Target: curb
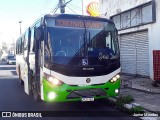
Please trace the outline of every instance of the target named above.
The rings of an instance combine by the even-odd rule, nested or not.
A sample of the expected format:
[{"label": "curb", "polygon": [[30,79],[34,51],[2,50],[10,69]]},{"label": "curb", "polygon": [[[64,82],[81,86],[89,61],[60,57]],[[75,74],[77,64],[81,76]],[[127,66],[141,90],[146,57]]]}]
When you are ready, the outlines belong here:
[{"label": "curb", "polygon": [[[143,120],[160,120],[160,114],[154,112],[146,109],[144,108],[142,109],[144,109],[143,113],[144,112],[143,114],[135,114],[131,116],[138,117]],[[132,103],[128,104],[124,104],[124,106],[123,107],[129,111],[133,108],[141,105],[136,103],[135,103]],[[116,100],[117,102],[118,97],[113,97],[115,98],[108,98],[107,100],[113,104],[113,103],[116,104]]]},{"label": "curb", "polygon": [[160,92],[156,92],[151,90],[152,89],[141,89],[127,86],[124,88],[126,88],[138,91],[145,92],[151,94],[160,94]]},{"label": "curb", "polygon": [[152,90],[153,89],[149,89],[143,86],[141,86],[137,84],[134,84],[133,86],[133,82],[131,86],[127,84],[125,84],[121,87],[123,88],[127,88],[135,90],[144,92],[152,94],[160,94],[160,92]]}]

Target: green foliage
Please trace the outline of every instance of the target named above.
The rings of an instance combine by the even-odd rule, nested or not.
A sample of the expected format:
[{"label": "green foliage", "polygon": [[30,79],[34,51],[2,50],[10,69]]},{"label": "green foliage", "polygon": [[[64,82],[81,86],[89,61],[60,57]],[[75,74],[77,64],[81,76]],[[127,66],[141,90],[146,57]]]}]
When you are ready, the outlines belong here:
[{"label": "green foliage", "polygon": [[134,101],[133,97],[129,95],[127,96],[121,96],[117,99],[116,104],[116,106],[118,109],[125,110],[124,105],[124,104],[128,104],[133,101]]},{"label": "green foliage", "polygon": [[128,95],[129,96],[121,96],[116,100],[119,102],[123,102],[121,103],[127,104],[135,100],[134,99],[132,96]]},{"label": "green foliage", "polygon": [[144,111],[143,107],[140,106],[136,106],[134,107],[129,111],[133,114],[140,114],[144,113]]}]

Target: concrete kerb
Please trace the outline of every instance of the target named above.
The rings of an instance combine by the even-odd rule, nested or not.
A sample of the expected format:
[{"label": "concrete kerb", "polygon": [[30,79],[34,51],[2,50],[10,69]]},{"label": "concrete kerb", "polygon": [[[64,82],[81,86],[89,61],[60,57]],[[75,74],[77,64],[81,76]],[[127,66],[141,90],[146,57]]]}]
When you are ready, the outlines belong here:
[{"label": "concrete kerb", "polygon": [[160,86],[158,87],[152,87],[154,86],[150,84],[153,84],[153,80],[152,80],[149,78],[140,76],[140,77],[135,76],[131,75],[122,75],[121,78],[122,76],[121,81],[121,87],[124,88],[128,88],[136,90],[138,90],[149,93],[154,94],[160,94]]},{"label": "concrete kerb", "polygon": [[[142,107],[143,109],[144,111],[143,112],[145,113],[141,114],[135,114],[131,116],[135,116],[138,117],[141,119],[146,120],[150,120],[147,118],[151,117],[154,117],[155,119],[156,120],[160,120],[160,116],[159,118],[160,114],[160,113],[157,113],[149,110]],[[139,104],[135,103],[132,103],[128,104],[124,104],[123,108],[124,107],[127,111],[128,109],[128,112],[132,110],[131,109],[137,106],[140,106],[141,107]],[[115,105],[118,98],[119,97],[116,97],[112,98],[114,97],[106,99],[110,102],[110,103]]]},{"label": "concrete kerb", "polygon": [[132,87],[124,86],[124,88],[132,89],[133,90],[147,93],[152,94],[160,94],[160,92],[153,91],[148,89],[149,90],[145,89],[134,88]]}]

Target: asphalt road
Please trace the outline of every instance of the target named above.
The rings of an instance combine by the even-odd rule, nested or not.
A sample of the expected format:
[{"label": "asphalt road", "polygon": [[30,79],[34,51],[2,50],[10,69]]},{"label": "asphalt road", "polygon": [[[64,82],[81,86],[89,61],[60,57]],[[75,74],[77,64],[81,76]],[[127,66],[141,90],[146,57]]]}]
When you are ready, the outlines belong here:
[{"label": "asphalt road", "polygon": [[[55,114],[58,114],[58,117],[46,118],[41,118],[45,120],[47,119],[56,120],[60,119],[65,120],[74,119],[86,120],[90,119],[99,120],[107,120],[105,119],[114,120],[136,120],[139,118],[135,118],[130,116],[125,113],[121,112],[110,106],[104,101],[86,102],[77,102],[61,103],[57,103],[35,102],[32,96],[28,96],[24,91],[22,85],[21,87],[18,81],[18,77],[15,70],[15,65],[8,65],[4,63],[0,62],[0,110],[1,112],[6,111],[10,111],[15,112],[13,111],[25,112],[30,111],[28,112],[35,111],[55,111]],[[68,117],[63,117],[64,114],[65,116],[67,112],[70,113]],[[90,117],[86,117],[89,113]],[[97,118],[96,115],[101,115]],[[21,118],[13,118],[16,119],[23,119]],[[39,118],[36,119],[39,120]],[[93,115],[94,117],[91,116]],[[0,120],[2,119],[1,117]]]}]

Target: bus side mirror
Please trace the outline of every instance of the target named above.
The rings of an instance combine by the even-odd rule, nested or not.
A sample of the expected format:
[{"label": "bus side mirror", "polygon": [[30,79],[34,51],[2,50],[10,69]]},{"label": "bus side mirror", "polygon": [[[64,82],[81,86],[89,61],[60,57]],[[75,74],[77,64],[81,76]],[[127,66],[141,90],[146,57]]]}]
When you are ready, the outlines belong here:
[{"label": "bus side mirror", "polygon": [[35,32],[35,36],[36,40],[41,41],[44,39],[44,34],[43,30],[44,32],[43,27],[39,27],[37,28],[36,28]]}]

